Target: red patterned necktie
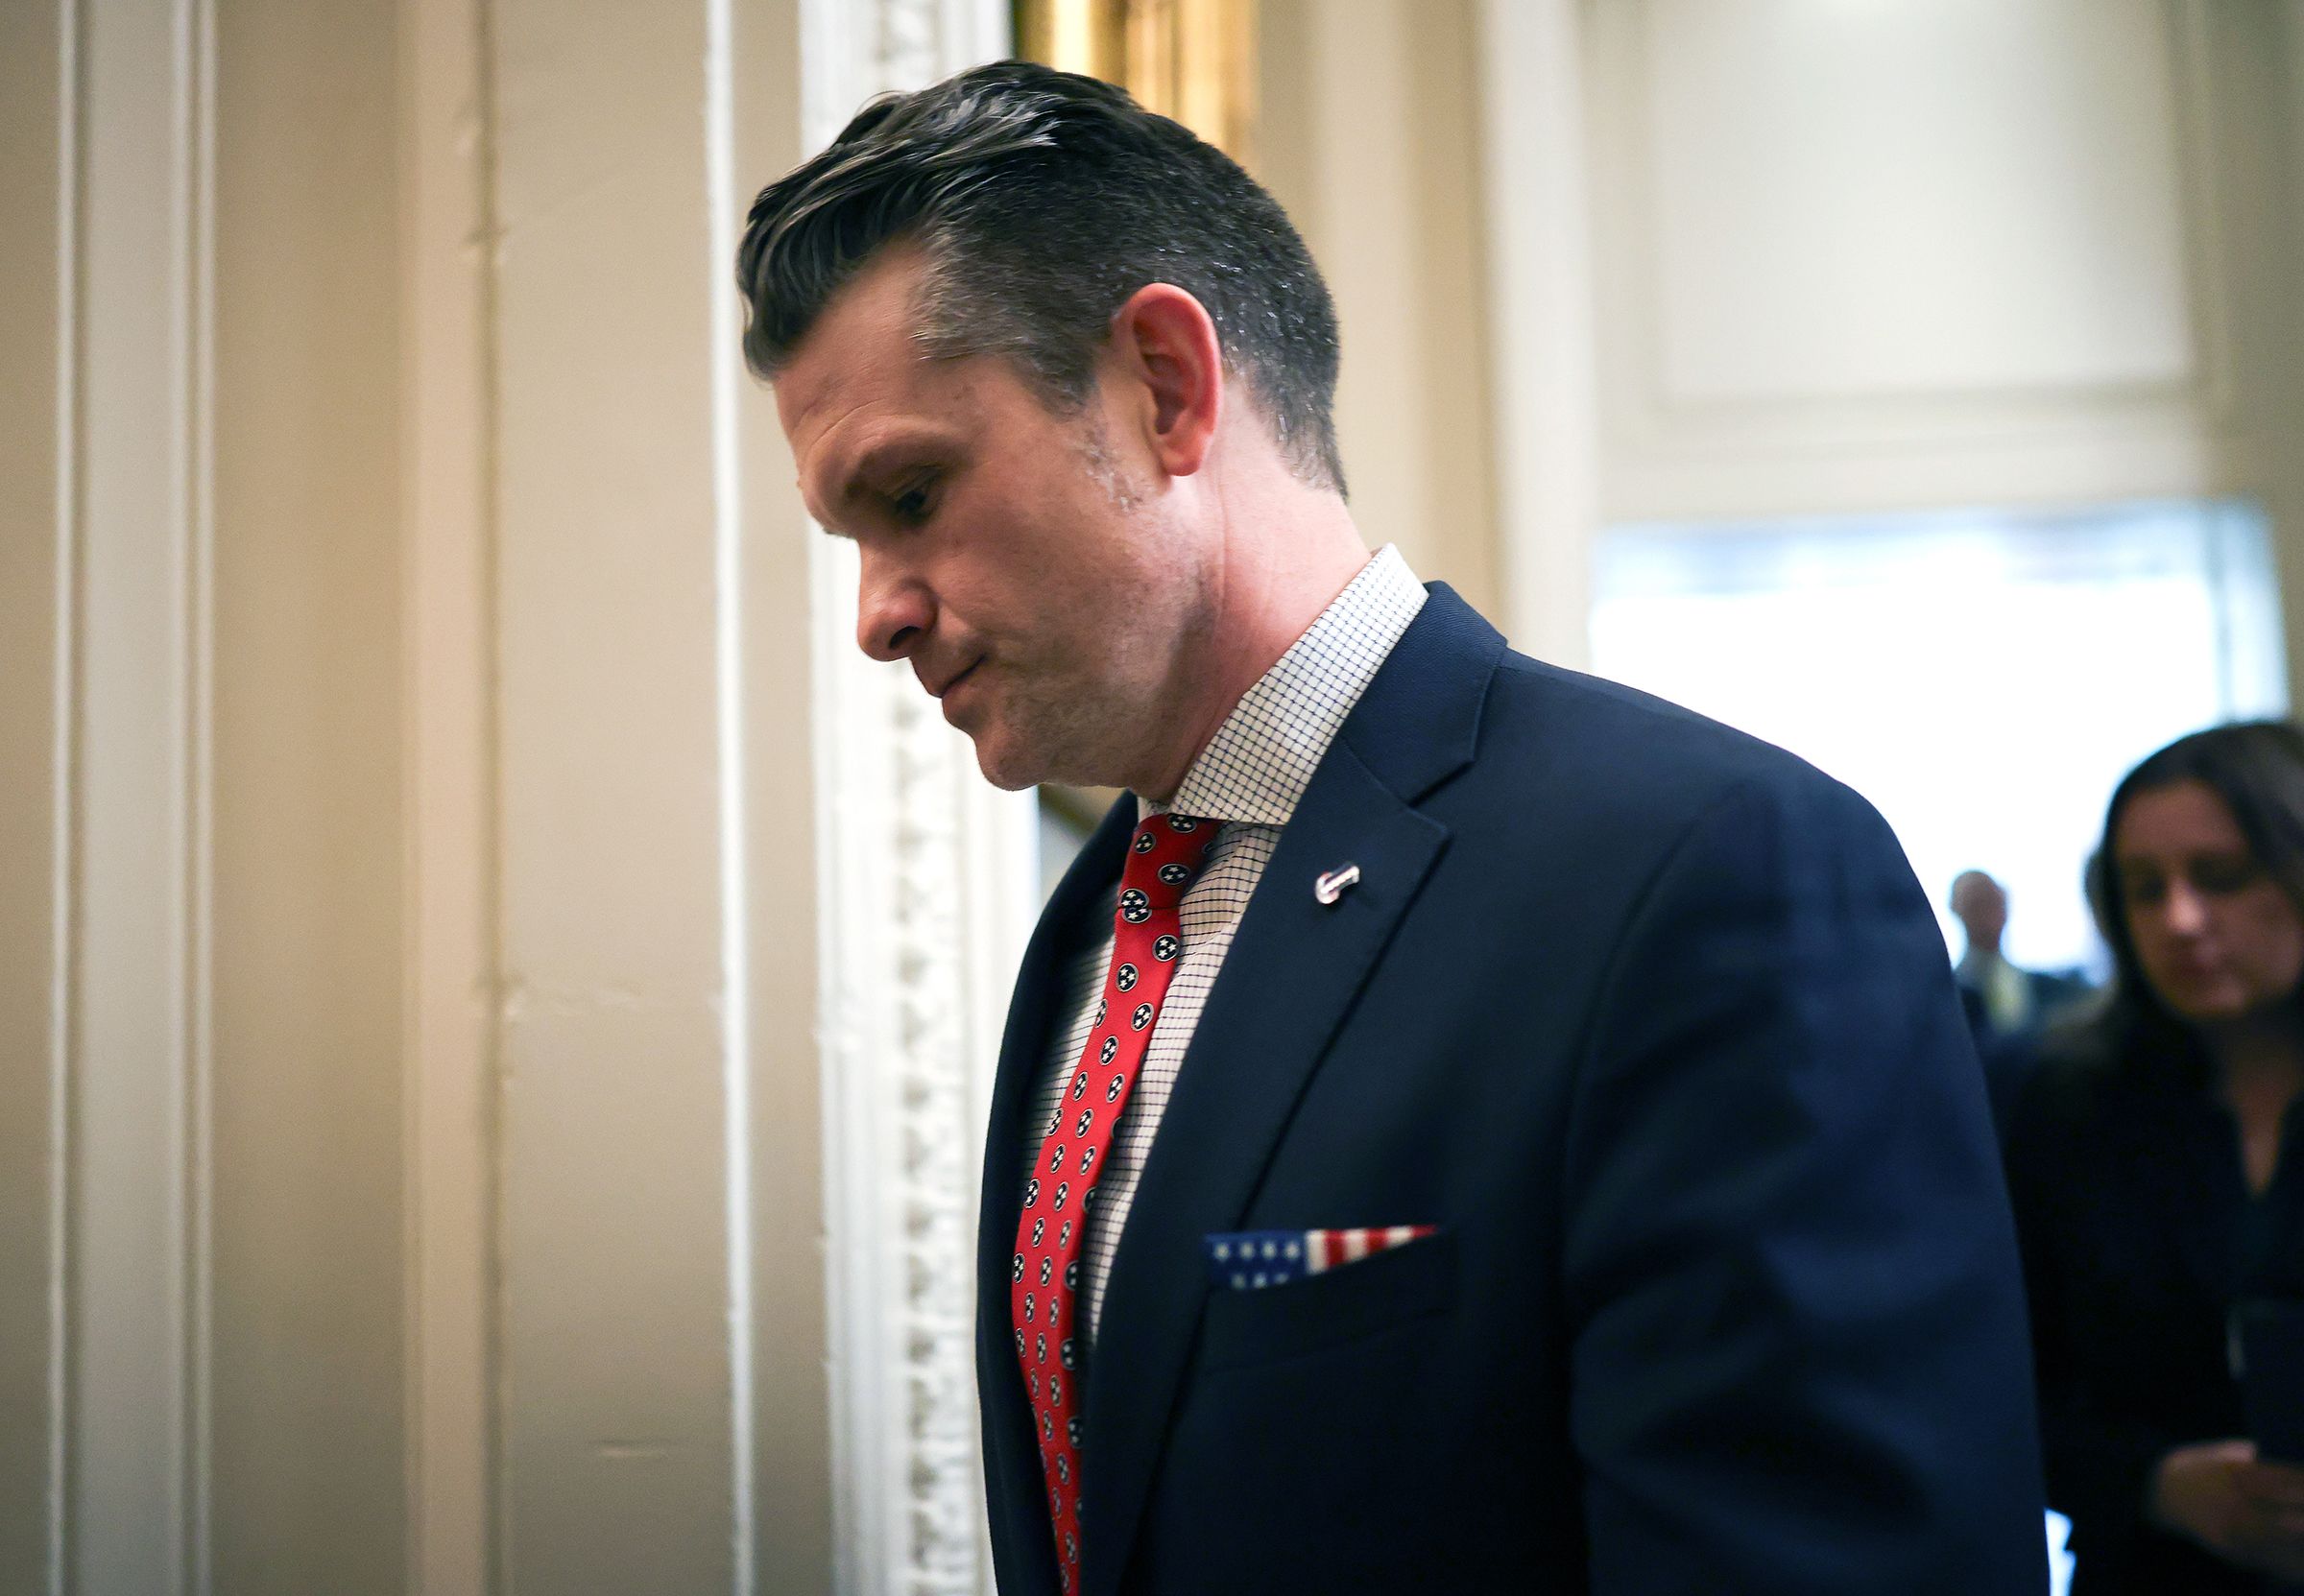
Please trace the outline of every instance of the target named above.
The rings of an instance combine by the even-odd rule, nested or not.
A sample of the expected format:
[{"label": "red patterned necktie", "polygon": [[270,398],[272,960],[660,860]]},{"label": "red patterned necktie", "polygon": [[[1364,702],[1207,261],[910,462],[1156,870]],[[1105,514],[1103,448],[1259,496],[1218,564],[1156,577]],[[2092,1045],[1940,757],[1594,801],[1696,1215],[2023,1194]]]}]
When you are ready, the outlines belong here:
[{"label": "red patterned necktie", "polygon": [[1218,829],[1218,822],[1170,815],[1146,819],[1135,834],[1121,882],[1113,958],[1083,1055],[1055,1111],[1025,1188],[1012,1269],[1012,1315],[1048,1491],[1060,1576],[1067,1594],[1077,1591],[1079,1561],[1080,1447],[1078,1370],[1087,1343],[1076,1305],[1085,1224],[1116,1124],[1128,1102],[1182,950],[1179,907]]}]

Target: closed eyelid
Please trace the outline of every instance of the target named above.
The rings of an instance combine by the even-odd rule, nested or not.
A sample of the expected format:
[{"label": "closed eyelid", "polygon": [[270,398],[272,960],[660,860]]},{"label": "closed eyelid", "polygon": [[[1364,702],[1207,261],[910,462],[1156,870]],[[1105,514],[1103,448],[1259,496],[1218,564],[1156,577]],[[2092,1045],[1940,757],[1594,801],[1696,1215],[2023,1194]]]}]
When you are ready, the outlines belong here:
[{"label": "closed eyelid", "polygon": [[925,472],[944,470],[952,445],[934,437],[906,437],[874,442],[863,449],[849,468],[841,488],[843,498],[853,498],[870,492],[884,492]]},{"label": "closed eyelid", "polygon": [[929,466],[908,473],[887,489],[884,496],[891,507],[902,514],[905,501],[917,495],[924,500],[930,497],[941,484],[942,474],[938,468]]}]

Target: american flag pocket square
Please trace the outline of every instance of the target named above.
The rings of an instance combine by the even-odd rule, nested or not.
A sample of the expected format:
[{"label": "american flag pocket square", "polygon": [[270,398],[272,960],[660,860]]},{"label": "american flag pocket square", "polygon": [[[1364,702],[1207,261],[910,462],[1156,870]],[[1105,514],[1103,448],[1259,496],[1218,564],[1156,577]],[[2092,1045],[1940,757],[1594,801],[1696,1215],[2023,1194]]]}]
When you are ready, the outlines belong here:
[{"label": "american flag pocket square", "polygon": [[1203,1243],[1212,1283],[1221,1290],[1249,1291],[1284,1284],[1306,1275],[1320,1274],[1435,1233],[1437,1227],[1429,1225],[1307,1230],[1264,1230],[1207,1234]]}]

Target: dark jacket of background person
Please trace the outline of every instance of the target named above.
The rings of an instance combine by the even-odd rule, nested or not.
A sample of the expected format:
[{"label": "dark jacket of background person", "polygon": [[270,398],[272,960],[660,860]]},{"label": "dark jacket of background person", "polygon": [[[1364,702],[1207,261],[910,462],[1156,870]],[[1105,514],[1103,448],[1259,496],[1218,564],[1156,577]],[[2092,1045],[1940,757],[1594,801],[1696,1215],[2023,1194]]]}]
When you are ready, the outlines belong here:
[{"label": "dark jacket of background person", "polygon": [[[1886,825],[1861,798],[1783,752],[1650,699],[1524,659],[1446,588],[1437,586],[1323,760],[1245,916],[1186,1061],[1118,1247],[1085,1397],[1083,1589],[1091,1596],[1265,1592],[1605,1592],[1612,1596],[2039,1596],[2048,1579],[2016,1250],[1980,1084],[1932,912]],[[979,1364],[994,1545],[1004,1593],[1056,1589],[1040,1461],[1007,1305],[1032,1090],[1091,904],[1109,900],[1137,814],[1124,798],[1058,889],[1024,961],[992,1104],[979,1274]],[[1212,1231],[1431,1223],[1439,1235],[1268,1293],[1211,1291],[1201,1240]],[[1352,859],[1365,879],[1332,909],[1314,900],[1313,877]]]},{"label": "dark jacket of background person", "polygon": [[2074,1596],[2217,1596],[2271,1589],[2258,1577],[2148,1523],[2144,1506],[2157,1460],[2177,1446],[2246,1433],[2240,1391],[2227,1364],[2226,1311],[2241,1294],[2295,1295],[2304,1278],[2304,1169],[2285,1145],[2274,1181],[2258,1203],[2248,1197],[2234,1120],[2210,1088],[2207,1062],[2175,1038],[2139,1039],[2118,1048],[2091,1035],[2056,1039],[2026,1084],[2009,1131],[2009,1173],[2030,1296],[2050,1505],[2073,1519]]}]

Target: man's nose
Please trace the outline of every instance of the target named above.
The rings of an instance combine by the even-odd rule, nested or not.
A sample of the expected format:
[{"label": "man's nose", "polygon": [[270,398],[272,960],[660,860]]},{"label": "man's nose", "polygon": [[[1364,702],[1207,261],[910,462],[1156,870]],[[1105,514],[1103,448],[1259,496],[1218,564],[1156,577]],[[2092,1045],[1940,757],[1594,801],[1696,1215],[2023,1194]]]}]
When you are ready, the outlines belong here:
[{"label": "man's nose", "polygon": [[934,604],[925,587],[908,574],[882,564],[867,553],[859,576],[858,647],[870,657],[886,663],[906,658],[926,633],[934,619]]}]

